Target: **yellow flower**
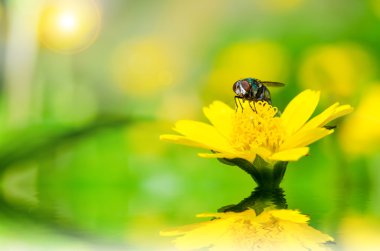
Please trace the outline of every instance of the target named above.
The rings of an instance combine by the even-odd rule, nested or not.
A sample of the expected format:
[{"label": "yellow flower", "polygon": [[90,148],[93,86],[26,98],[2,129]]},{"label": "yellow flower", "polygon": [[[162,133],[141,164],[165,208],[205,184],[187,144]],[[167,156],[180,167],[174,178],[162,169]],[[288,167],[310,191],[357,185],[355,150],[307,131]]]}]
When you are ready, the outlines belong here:
[{"label": "yellow flower", "polygon": [[213,153],[204,153],[198,154],[202,157],[210,158],[233,159],[239,158],[244,159],[252,163],[259,156],[268,163],[274,163],[278,161],[295,161],[309,152],[308,145],[334,132],[323,127],[332,120],[349,113],[354,109],[349,105],[342,105],[335,103],[320,114],[309,120],[319,101],[320,91],[305,90],[293,99],[287,106],[281,116],[277,116],[279,110],[265,102],[254,102],[256,111],[252,110],[247,102],[243,103],[244,109],[236,111],[220,101],[215,101],[208,107],[204,107],[204,112],[212,125],[195,121],[181,120],[176,123],[174,130],[183,135],[162,135],[160,139],[181,144],[212,150]]},{"label": "yellow flower", "polygon": [[160,235],[167,236],[179,236],[174,241],[176,247],[181,250],[190,250],[211,247],[210,250],[216,251],[219,250],[330,250],[324,243],[333,241],[333,238],[328,235],[324,234],[308,225],[309,218],[295,210],[273,210],[267,209],[262,213],[257,215],[253,209],[249,209],[239,213],[231,212],[225,213],[203,214],[197,215],[197,217],[213,217],[214,219],[210,221],[193,224],[166,231],[161,231]]}]

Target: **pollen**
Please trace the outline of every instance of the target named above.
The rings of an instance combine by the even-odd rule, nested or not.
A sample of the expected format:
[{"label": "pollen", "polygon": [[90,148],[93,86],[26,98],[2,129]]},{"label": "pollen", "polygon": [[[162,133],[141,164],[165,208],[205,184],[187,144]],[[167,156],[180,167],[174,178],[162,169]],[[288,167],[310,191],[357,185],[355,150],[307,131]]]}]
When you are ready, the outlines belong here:
[{"label": "pollen", "polygon": [[259,148],[265,148],[273,152],[277,151],[284,140],[285,131],[281,124],[280,118],[276,116],[278,112],[277,108],[272,106],[264,101],[259,101],[251,104],[253,110],[246,101],[243,105],[243,109],[238,109],[234,115],[232,134],[230,138],[231,140],[230,144],[238,151],[255,151]]}]

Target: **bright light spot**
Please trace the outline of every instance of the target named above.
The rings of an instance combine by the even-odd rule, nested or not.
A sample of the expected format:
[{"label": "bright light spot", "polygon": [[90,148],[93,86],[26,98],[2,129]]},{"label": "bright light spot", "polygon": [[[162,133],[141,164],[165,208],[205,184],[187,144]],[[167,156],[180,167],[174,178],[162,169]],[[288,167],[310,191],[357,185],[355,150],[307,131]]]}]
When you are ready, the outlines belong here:
[{"label": "bright light spot", "polygon": [[58,19],[58,26],[64,31],[66,31],[71,32],[75,30],[77,26],[77,21],[75,16],[71,13],[63,13]]},{"label": "bright light spot", "polygon": [[54,51],[66,53],[74,53],[88,48],[96,39],[100,30],[101,22],[100,12],[98,6],[94,0],[83,0],[79,1],[69,0],[57,0],[55,1],[48,1],[48,3],[43,10],[40,18],[39,29],[39,39],[44,46]]}]

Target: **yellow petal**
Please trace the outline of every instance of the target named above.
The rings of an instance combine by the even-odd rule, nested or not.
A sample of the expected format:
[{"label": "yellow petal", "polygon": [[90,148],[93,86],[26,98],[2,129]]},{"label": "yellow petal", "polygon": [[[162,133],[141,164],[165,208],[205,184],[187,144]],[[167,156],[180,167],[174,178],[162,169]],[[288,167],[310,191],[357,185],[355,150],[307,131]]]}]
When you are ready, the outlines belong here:
[{"label": "yellow petal", "polygon": [[220,133],[227,138],[229,138],[231,134],[233,122],[232,121],[234,113],[234,110],[230,107],[224,103],[219,101],[215,101],[208,107],[204,107],[203,110],[204,113],[211,123],[219,132]]},{"label": "yellow petal", "polygon": [[282,122],[289,136],[301,128],[310,117],[314,111],[318,103],[320,95],[320,91],[305,90],[294,98],[287,106],[284,111],[281,117]]},{"label": "yellow petal", "polygon": [[330,130],[323,128],[314,128],[306,130],[302,130],[296,133],[289,138],[280,146],[280,151],[295,148],[304,147],[332,133],[333,133],[334,130]]},{"label": "yellow petal", "polygon": [[339,106],[339,103],[335,103],[324,111],[306,123],[302,129],[300,130],[305,130],[318,127],[321,127],[325,125],[331,121],[337,118],[345,115],[353,111],[353,108],[349,105],[345,105]]},{"label": "yellow petal", "polygon": [[272,150],[271,152],[269,149],[262,147],[255,147],[257,148],[252,148],[252,152],[253,151],[263,159],[266,161],[267,161],[272,154]]},{"label": "yellow petal", "polygon": [[342,105],[335,110],[334,114],[331,115],[322,126],[335,119],[339,117],[343,116],[352,112],[354,108],[349,105]]},{"label": "yellow petal", "polygon": [[183,136],[175,135],[160,135],[160,140],[166,141],[189,146],[193,147],[197,147],[201,148],[210,149],[209,147],[203,144],[189,140],[189,139]]},{"label": "yellow petal", "polygon": [[337,102],[326,109],[321,113],[313,118],[305,124],[302,128],[302,130],[305,130],[320,127],[326,124],[329,117],[334,113],[336,109],[339,105],[339,103]]},{"label": "yellow petal", "polygon": [[186,120],[179,120],[175,125],[174,130],[185,136],[188,140],[193,141],[206,146],[210,149],[215,150],[219,152],[230,152],[231,147],[225,137],[224,137],[212,126],[201,122]]},{"label": "yellow petal", "polygon": [[300,158],[304,156],[308,153],[309,149],[308,147],[302,147],[300,148],[294,148],[292,149],[279,152],[278,152],[274,154],[270,157],[271,160],[284,161],[296,161]]}]

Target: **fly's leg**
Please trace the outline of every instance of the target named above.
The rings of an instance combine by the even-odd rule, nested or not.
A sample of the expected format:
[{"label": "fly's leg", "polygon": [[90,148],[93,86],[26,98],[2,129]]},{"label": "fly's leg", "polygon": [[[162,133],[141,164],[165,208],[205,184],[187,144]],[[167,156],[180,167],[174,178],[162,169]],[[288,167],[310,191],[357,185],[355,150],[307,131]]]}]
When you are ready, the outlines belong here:
[{"label": "fly's leg", "polygon": [[234,101],[235,99],[236,111],[238,110],[238,102],[240,106],[241,108],[243,113],[243,107],[241,103],[241,97],[237,96],[235,96]]},{"label": "fly's leg", "polygon": [[252,107],[251,102],[252,101],[249,101],[249,105],[253,112],[254,111],[256,110]]},{"label": "fly's leg", "polygon": [[235,96],[234,98],[235,106],[235,111],[236,113],[238,109],[237,98],[239,97]]},{"label": "fly's leg", "polygon": [[[250,101],[249,100],[249,105],[253,112],[254,111],[256,113],[257,113],[255,105],[255,101]],[[251,102],[253,103],[253,107],[252,108]]]},{"label": "fly's leg", "polygon": [[[241,98],[239,98],[239,103],[241,107],[242,111],[242,114],[244,109],[242,103],[241,102]],[[244,103],[244,100],[243,101]]]}]

